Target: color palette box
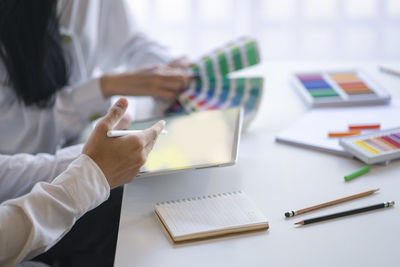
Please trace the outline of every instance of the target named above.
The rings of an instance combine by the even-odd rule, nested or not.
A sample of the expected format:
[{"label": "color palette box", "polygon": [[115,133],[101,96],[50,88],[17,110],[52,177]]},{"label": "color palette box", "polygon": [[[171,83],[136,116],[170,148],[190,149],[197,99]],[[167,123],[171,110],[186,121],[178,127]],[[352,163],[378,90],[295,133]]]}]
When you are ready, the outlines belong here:
[{"label": "color palette box", "polygon": [[364,134],[359,136],[353,137],[344,138],[339,141],[340,144],[344,149],[352,154],[359,159],[368,164],[381,163],[390,161],[396,159],[400,158],[400,128],[393,128],[395,129],[384,130],[376,132],[369,134]]},{"label": "color palette box", "polygon": [[310,106],[315,107],[353,106],[360,105],[370,105],[385,104],[389,102],[391,97],[385,90],[374,81],[364,72],[357,70],[347,70],[345,71],[329,71],[302,73],[296,73],[293,75],[292,82],[293,85]]}]

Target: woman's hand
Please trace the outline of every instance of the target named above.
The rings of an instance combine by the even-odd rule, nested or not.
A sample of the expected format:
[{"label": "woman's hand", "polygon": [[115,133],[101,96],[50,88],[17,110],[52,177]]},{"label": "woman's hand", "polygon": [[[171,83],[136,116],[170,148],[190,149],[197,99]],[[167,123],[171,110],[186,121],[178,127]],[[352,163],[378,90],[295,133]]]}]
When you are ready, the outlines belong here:
[{"label": "woman's hand", "polygon": [[171,61],[171,62],[167,65],[173,68],[179,68],[187,71],[190,67],[192,64],[190,60],[185,56],[181,57],[180,57]]},{"label": "woman's hand", "polygon": [[103,94],[106,98],[113,95],[138,96],[150,96],[168,101],[173,101],[182,90],[188,87],[190,76],[184,69],[167,66],[153,66],[119,74],[113,74],[105,75],[100,78],[100,82]]},{"label": "woman's hand", "polygon": [[148,155],[153,147],[159,134],[165,126],[165,121],[160,121],[149,128],[140,133],[116,138],[107,137],[107,131],[113,129],[114,125],[118,123],[125,113],[128,103],[125,98],[121,98],[113,105],[104,118],[100,119],[85,145],[82,152],[94,160],[103,172],[109,184],[111,189],[123,184],[131,182],[138,173],[141,167],[146,161]]}]

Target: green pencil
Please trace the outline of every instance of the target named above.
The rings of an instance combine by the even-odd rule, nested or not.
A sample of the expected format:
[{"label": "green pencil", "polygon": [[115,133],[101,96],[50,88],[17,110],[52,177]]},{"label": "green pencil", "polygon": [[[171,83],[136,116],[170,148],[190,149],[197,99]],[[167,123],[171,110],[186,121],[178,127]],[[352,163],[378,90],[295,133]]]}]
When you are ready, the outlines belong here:
[{"label": "green pencil", "polygon": [[370,171],[370,167],[371,166],[367,165],[354,172],[348,175],[344,176],[345,181],[349,181],[353,179],[369,172]]}]

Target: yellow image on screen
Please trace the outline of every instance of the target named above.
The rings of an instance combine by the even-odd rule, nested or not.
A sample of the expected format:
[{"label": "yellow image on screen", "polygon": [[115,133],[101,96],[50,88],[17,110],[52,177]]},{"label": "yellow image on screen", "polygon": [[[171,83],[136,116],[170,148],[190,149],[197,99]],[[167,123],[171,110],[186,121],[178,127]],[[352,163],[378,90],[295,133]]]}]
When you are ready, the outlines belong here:
[{"label": "yellow image on screen", "polygon": [[[212,166],[233,164],[236,159],[238,142],[240,133],[241,123],[241,110],[238,108],[207,111],[194,113],[188,115],[182,115],[163,118],[166,122],[166,129],[168,134],[159,136],[156,143],[145,164],[142,169],[142,173],[151,173],[156,174],[161,172],[178,170],[190,168],[198,168]],[[131,130],[140,129],[145,129],[157,120],[152,121],[133,123],[129,129]]]}]

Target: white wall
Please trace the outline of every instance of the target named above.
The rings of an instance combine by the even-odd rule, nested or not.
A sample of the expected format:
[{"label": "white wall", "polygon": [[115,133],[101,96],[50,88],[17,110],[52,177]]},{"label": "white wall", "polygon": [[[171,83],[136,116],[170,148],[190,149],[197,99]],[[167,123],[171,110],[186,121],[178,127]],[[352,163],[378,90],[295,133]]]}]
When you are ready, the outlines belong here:
[{"label": "white wall", "polygon": [[134,16],[142,29],[155,39],[168,46],[174,54],[185,54],[195,58],[232,39],[244,35],[255,36],[259,41],[264,59],[400,59],[400,0],[127,0]]}]

